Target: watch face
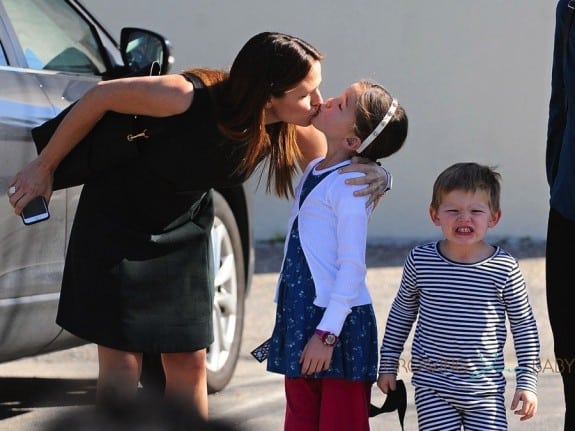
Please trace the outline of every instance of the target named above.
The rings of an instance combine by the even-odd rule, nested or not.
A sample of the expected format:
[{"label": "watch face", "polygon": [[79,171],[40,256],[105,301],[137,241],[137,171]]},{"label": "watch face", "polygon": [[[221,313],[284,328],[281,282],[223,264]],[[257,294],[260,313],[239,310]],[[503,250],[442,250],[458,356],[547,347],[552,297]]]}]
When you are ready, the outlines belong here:
[{"label": "watch face", "polygon": [[325,344],[329,345],[333,345],[336,343],[337,339],[337,338],[333,333],[332,335],[331,333],[326,335],[324,340]]}]

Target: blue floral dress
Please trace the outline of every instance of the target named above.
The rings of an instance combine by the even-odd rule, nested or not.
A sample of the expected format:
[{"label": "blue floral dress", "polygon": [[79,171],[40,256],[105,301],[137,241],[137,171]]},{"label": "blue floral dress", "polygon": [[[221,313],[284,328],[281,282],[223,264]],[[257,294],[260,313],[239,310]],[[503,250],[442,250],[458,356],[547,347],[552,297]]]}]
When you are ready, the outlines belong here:
[{"label": "blue floral dress", "polygon": [[[292,228],[280,278],[275,326],[272,335],[267,363],[267,371],[279,373],[291,378],[303,377],[299,360],[305,346],[314,333],[317,326],[322,319],[325,309],[312,304],[315,298],[315,288],[311,273],[303,252],[299,238],[297,217]],[[356,381],[374,382],[377,377],[378,345],[376,320],[372,305],[368,304],[354,307],[346,319],[333,353],[329,370],[312,375],[313,378],[341,378]],[[312,170],[307,177],[303,185],[299,205],[303,202],[311,190],[324,178],[333,171],[329,171],[315,176]]]}]

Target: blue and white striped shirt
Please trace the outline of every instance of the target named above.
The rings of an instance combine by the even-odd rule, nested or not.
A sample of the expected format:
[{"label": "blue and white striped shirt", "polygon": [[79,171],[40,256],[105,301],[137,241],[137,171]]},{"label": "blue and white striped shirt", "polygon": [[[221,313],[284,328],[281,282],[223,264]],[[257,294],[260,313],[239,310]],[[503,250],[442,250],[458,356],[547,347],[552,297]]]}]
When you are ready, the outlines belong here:
[{"label": "blue and white striped shirt", "polygon": [[540,345],[537,327],[528,298],[525,282],[516,260],[499,246],[492,256],[482,261],[471,264],[452,262],[438,251],[438,241],[412,248],[406,260],[400,287],[389,314],[380,354],[380,373],[397,373],[401,354],[414,322],[417,321],[412,348],[411,369],[413,373],[412,383],[417,386],[466,395],[484,395],[496,392],[503,392],[505,387],[503,348],[506,340],[506,315],[510,324],[518,365],[516,369],[517,389],[525,389],[536,392],[537,375],[540,368]]}]

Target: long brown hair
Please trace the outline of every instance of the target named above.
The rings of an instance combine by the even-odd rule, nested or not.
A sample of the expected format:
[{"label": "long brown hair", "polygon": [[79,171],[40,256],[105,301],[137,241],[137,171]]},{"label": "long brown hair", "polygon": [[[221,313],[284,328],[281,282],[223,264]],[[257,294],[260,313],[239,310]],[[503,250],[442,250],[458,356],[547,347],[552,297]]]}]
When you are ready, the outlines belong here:
[{"label": "long brown hair", "polygon": [[295,126],[287,123],[277,123],[266,126],[264,113],[266,104],[271,97],[282,97],[287,91],[296,87],[308,74],[314,62],[322,60],[323,56],[318,50],[300,38],[276,32],[263,32],[252,37],[242,48],[237,55],[229,72],[207,69],[190,69],[189,72],[196,74],[205,84],[211,88],[220,130],[227,138],[244,142],[247,146],[246,155],[238,169],[247,176],[251,175],[259,164],[265,160],[268,165],[267,192],[273,188],[278,196],[289,198],[293,195],[292,179],[297,171],[297,162],[301,155],[296,140]]}]

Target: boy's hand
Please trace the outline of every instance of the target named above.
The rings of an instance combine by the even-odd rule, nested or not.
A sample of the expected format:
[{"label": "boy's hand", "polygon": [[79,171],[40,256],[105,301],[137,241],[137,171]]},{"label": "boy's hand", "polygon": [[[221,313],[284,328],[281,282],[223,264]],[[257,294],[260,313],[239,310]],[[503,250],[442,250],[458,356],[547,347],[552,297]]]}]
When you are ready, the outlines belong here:
[{"label": "boy's hand", "polygon": [[[523,421],[527,420],[531,418],[536,414],[538,401],[536,394],[530,391],[526,390],[518,389],[515,393],[511,406],[511,410],[514,410],[514,414],[521,416],[520,420]],[[520,403],[522,403],[521,409],[516,410]]]},{"label": "boy's hand", "polygon": [[380,374],[377,381],[377,385],[383,393],[387,394],[390,391],[395,391],[396,389],[396,375],[394,374]]}]

